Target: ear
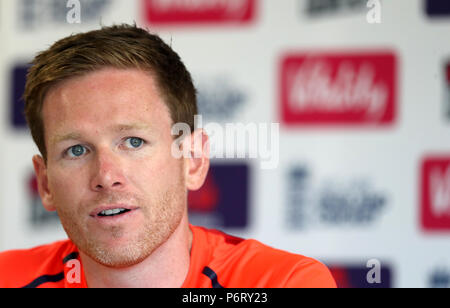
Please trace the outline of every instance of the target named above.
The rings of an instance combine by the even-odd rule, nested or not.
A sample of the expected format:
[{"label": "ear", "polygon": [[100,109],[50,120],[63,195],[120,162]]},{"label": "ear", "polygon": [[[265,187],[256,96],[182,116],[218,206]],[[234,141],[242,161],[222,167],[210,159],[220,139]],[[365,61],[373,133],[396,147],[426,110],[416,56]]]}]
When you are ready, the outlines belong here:
[{"label": "ear", "polygon": [[49,211],[55,211],[56,207],[54,205],[53,197],[50,191],[48,186],[47,167],[45,162],[43,158],[39,155],[35,155],[32,159],[36,176],[37,177],[38,189],[44,208]]},{"label": "ear", "polygon": [[209,137],[203,129],[197,129],[191,134],[190,138],[184,138],[182,145],[184,150],[189,149],[189,150],[183,152],[189,154],[184,156],[184,166],[186,186],[187,189],[193,191],[200,189],[206,178],[209,169],[210,161],[209,157],[210,153]]}]

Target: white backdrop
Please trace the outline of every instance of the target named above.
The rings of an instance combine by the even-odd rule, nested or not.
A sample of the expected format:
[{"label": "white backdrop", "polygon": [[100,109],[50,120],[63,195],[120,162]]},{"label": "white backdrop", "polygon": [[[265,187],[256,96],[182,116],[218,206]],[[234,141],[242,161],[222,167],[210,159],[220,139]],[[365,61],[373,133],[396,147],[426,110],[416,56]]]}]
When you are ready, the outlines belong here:
[{"label": "white backdrop", "polygon": [[[356,266],[364,269],[367,261],[374,258],[390,271],[390,285],[394,287],[423,287],[436,286],[431,281],[450,278],[450,226],[440,231],[425,231],[421,226],[420,194],[421,166],[424,159],[436,155],[450,157],[449,122],[444,113],[446,87],[444,65],[450,58],[450,17],[434,19],[427,17],[422,0],[398,0],[382,1],[381,24],[369,24],[365,18],[369,8],[349,9],[314,17],[306,12],[307,0],[257,1],[254,20],[242,24],[152,25],[145,21],[141,1],[101,0],[81,1],[82,8],[90,5],[88,14],[82,10],[81,24],[70,24],[53,12],[53,2],[49,0],[34,1],[40,9],[25,18],[21,6],[26,1],[0,0],[0,106],[2,151],[0,159],[0,250],[31,247],[66,237],[58,224],[44,223],[37,226],[30,223],[30,199],[27,181],[32,172],[31,158],[37,151],[27,131],[11,126],[11,71],[14,65],[29,62],[36,52],[46,48],[56,40],[71,33],[98,28],[99,23],[106,24],[135,21],[160,34],[178,52],[193,76],[200,93],[225,88],[225,96],[236,91],[243,94],[236,108],[225,99],[226,110],[235,110],[226,116],[211,115],[211,119],[222,122],[263,123],[281,122],[279,146],[280,163],[275,170],[262,170],[257,160],[244,161],[250,167],[248,216],[246,227],[218,227],[236,235],[255,238],[275,247],[314,257],[331,266]],[[358,125],[349,126],[321,125],[310,127],[284,125],[280,115],[280,62],[286,53],[320,52],[347,53],[356,51],[390,50],[397,59],[397,114],[390,125],[378,127]],[[365,221],[356,218],[351,202],[343,203],[351,214],[340,222],[326,220],[318,208],[323,197],[331,191],[336,198],[355,194],[354,207],[363,197],[365,201],[381,200],[382,206]],[[295,200],[299,194],[309,202],[309,209],[302,213]],[[303,225],[291,214],[306,215]],[[300,171],[308,173],[306,177],[299,176]],[[450,178],[444,186],[449,191]]]}]

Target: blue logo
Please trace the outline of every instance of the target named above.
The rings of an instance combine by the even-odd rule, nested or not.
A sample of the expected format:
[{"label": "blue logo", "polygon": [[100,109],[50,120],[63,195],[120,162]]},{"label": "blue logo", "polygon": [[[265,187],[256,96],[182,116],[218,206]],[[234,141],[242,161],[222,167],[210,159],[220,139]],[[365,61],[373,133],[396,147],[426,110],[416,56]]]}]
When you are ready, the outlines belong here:
[{"label": "blue logo", "polygon": [[307,15],[316,16],[327,15],[333,13],[361,12],[366,10],[367,0],[323,0],[319,1],[315,0],[308,0],[305,11],[309,14]]},{"label": "blue logo", "polygon": [[445,93],[445,101],[444,101],[447,119],[450,119],[450,61],[445,64],[445,66],[444,70],[446,90]]},{"label": "blue logo", "polygon": [[441,0],[426,0],[425,5],[426,12],[428,16],[433,17],[450,17],[450,3],[449,1]]},{"label": "blue logo", "polygon": [[17,129],[26,128],[27,125],[24,114],[24,109],[25,103],[22,97],[25,89],[26,77],[28,66],[24,65],[18,65],[12,68],[11,75],[11,92],[12,94],[10,99],[11,103],[10,112],[11,125]]},{"label": "blue logo", "polygon": [[338,288],[392,288],[392,271],[389,265],[382,263],[379,275],[380,277],[378,282],[371,282],[367,277],[371,269],[367,267],[358,265],[333,265],[327,264],[330,271],[337,284]]},{"label": "blue logo", "polygon": [[441,268],[436,268],[431,274],[429,277],[429,287],[434,288],[450,288],[450,270],[449,270],[444,267],[439,267]]},{"label": "blue logo", "polygon": [[[68,24],[67,19],[67,14],[70,13],[71,8],[66,0],[18,0],[19,10],[17,19],[21,27],[27,30],[38,30],[47,25],[58,24]],[[83,23],[88,22],[96,22],[102,14],[101,12],[111,3],[111,0],[79,0],[80,12],[80,18]]]},{"label": "blue logo", "polygon": [[245,164],[231,164],[217,165],[211,166],[208,176],[201,190],[189,192],[188,202],[189,206],[189,218],[191,223],[195,225],[201,225],[210,228],[246,228],[248,223],[249,175],[249,167]]},{"label": "blue logo", "polygon": [[379,219],[381,212],[386,207],[387,199],[384,193],[375,191],[368,183],[365,179],[350,180],[338,179],[320,179],[319,184],[314,185],[311,172],[306,166],[295,166],[290,171],[288,175],[288,183],[286,220],[289,227],[295,229],[303,229],[311,227],[326,226],[342,226],[346,225],[354,227],[362,226],[365,227]]}]

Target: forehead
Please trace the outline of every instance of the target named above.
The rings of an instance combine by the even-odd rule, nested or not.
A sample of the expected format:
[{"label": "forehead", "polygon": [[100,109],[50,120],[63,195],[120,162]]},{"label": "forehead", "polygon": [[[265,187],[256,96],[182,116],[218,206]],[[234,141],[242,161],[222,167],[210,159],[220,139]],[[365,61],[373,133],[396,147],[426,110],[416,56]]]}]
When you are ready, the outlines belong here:
[{"label": "forehead", "polygon": [[71,133],[71,130],[99,130],[103,127],[110,127],[118,124],[123,125],[141,123],[156,128],[165,129],[170,128],[171,121],[169,111],[156,85],[155,79],[150,73],[134,69],[123,70],[107,68],[65,81],[51,89],[45,99],[42,114],[44,122],[46,141],[50,136]]}]

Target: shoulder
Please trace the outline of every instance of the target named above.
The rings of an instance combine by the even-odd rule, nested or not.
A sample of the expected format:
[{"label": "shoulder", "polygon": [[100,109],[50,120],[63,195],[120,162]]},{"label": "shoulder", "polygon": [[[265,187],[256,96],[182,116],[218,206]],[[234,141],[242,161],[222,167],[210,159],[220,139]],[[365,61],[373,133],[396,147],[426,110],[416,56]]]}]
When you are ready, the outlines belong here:
[{"label": "shoulder", "polygon": [[211,269],[215,272],[218,282],[225,287],[321,287],[336,287],[335,282],[328,268],[320,262],[312,258],[278,249],[271,247],[253,239],[240,239],[215,230],[203,230],[208,233],[209,243],[215,246],[213,256],[210,265]]},{"label": "shoulder", "polygon": [[286,251],[274,248],[255,240],[250,239],[239,243],[241,247],[237,247],[240,251],[236,260],[239,263],[243,262],[247,268],[249,273],[254,276],[255,282],[260,281],[264,281],[264,287],[286,287],[301,288],[317,287],[321,288],[326,287],[336,287],[334,280],[328,268],[323,264],[317,260],[303,255],[291,253]]},{"label": "shoulder", "polygon": [[70,240],[66,240],[35,247],[30,249],[14,250],[6,251],[0,253],[0,273],[2,273],[0,280],[0,287],[22,287],[26,286],[39,277],[59,277],[63,271],[64,265],[64,258],[74,252],[75,247]]}]

